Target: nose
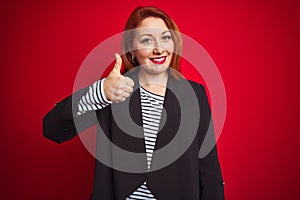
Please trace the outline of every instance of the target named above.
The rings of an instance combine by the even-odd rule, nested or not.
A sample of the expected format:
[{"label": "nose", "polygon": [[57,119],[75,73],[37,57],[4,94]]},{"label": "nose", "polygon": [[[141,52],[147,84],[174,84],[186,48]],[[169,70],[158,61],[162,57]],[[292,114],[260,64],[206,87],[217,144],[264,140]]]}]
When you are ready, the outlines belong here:
[{"label": "nose", "polygon": [[156,54],[162,54],[164,50],[163,46],[160,41],[156,41],[156,43],[153,49],[153,52]]}]

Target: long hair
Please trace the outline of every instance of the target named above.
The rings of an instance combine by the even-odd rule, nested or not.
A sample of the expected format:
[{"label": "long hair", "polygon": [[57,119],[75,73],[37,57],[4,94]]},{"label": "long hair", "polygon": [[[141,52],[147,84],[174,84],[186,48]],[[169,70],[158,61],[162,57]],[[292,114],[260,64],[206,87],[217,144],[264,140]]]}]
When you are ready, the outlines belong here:
[{"label": "long hair", "polygon": [[182,39],[177,26],[175,23],[165,12],[158,8],[153,6],[144,6],[146,7],[139,6],[133,11],[129,17],[125,26],[124,31],[122,42],[122,59],[124,63],[124,73],[139,65],[137,62],[133,61],[130,51],[132,50],[134,35],[133,31],[129,31],[136,28],[141,24],[141,22],[145,19],[149,17],[154,17],[159,18],[163,20],[170,31],[174,42],[174,51],[170,65],[170,68],[172,68],[171,73],[174,77],[178,78],[179,74],[174,72],[180,72],[180,57],[182,50]]}]

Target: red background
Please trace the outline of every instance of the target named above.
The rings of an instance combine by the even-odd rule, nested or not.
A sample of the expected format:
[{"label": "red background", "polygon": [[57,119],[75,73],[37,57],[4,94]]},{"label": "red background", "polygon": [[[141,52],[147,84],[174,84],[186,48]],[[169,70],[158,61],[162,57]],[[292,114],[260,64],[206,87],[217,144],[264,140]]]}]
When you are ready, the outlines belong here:
[{"label": "red background", "polygon": [[[227,113],[225,125],[218,143],[218,149],[224,177],[226,182],[225,189],[227,199],[237,200],[296,199],[299,194],[299,157],[298,153],[300,100],[300,62],[299,58],[300,34],[300,5],[297,0],[267,1],[218,1],[214,0],[206,1],[187,0],[181,1],[136,0],[118,1],[32,1],[1,1],[0,11],[1,19],[1,98],[1,123],[0,148],[2,155],[0,171],[1,183],[0,193],[2,199],[65,199],[89,199],[92,187],[94,159],[87,151],[78,137],[61,145],[56,144],[43,137],[41,122],[43,117],[52,107],[54,103],[71,94],[76,74],[83,60],[94,47],[107,38],[122,31],[129,13],[138,5],[155,5],[163,9],[176,21],[181,31],[198,41],[208,52],[216,63],[223,78],[227,95]],[[185,70],[186,77],[193,77],[189,71]]]}]

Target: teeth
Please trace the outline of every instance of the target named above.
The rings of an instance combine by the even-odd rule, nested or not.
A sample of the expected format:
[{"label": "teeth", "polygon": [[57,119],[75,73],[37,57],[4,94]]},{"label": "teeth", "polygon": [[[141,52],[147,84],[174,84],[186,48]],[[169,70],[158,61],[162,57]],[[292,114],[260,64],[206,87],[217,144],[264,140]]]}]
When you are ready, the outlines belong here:
[{"label": "teeth", "polygon": [[159,57],[161,58],[155,58],[152,60],[159,62],[164,60],[164,57]]}]

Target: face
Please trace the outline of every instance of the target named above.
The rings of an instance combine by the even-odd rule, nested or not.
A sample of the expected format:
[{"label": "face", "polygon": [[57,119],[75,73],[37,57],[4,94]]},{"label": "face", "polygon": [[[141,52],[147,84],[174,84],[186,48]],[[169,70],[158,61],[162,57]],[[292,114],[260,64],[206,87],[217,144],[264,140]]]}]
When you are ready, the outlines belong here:
[{"label": "face", "polygon": [[137,60],[141,66],[141,69],[149,73],[154,74],[164,73],[168,68],[171,62],[174,49],[174,44],[171,33],[163,20],[159,18],[151,17],[144,19],[141,23],[137,28],[135,32],[135,37],[133,41],[133,49],[135,49],[131,52],[137,59]]}]

